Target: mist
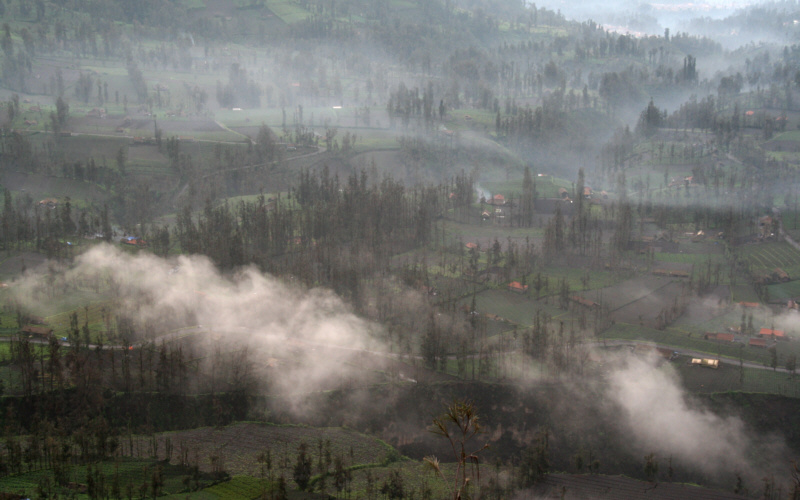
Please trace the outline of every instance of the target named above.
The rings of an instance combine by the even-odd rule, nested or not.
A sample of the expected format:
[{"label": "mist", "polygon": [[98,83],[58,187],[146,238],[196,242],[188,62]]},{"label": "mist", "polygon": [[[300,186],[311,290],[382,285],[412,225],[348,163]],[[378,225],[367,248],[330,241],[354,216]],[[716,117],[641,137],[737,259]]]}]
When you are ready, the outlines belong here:
[{"label": "mist", "polygon": [[638,36],[662,35],[665,29],[669,29],[673,34],[680,31],[688,31],[695,34],[691,27],[692,21],[699,18],[710,20],[720,20],[730,16],[739,10],[761,3],[756,0],[714,0],[698,3],[683,3],[675,1],[657,2],[645,2],[637,0],[624,0],[612,2],[583,2],[547,1],[534,3],[538,6],[559,11],[568,19],[580,22],[591,20],[600,24],[610,31],[621,33],[627,33]]},{"label": "mist", "polygon": [[[35,311],[38,303],[46,297],[57,301],[73,291],[88,288],[107,291],[114,314],[132,319],[142,330],[117,340],[136,345],[146,341],[156,345],[193,333],[204,338],[206,356],[214,349],[230,352],[245,348],[250,350],[249,358],[241,361],[252,365],[255,386],[287,396],[287,400],[326,388],[360,370],[349,361],[367,351],[384,350],[377,325],[356,316],[345,303],[330,290],[304,288],[262,273],[251,266],[226,274],[221,273],[208,258],[200,256],[183,256],[165,259],[146,253],[130,254],[108,245],[98,245],[77,257],[72,265],[60,268],[52,263],[45,274],[30,271],[14,287],[15,302]],[[268,358],[281,360],[279,369],[263,371]],[[59,290],[59,296],[52,297],[53,286]]]},{"label": "mist", "polygon": [[630,356],[615,362],[623,366],[609,374],[609,388],[606,396],[620,409],[619,422],[631,434],[633,447],[642,454],[656,452],[663,466],[667,457],[672,457],[676,462],[704,472],[718,479],[723,475],[730,476],[732,472],[751,475],[753,470],[760,467],[752,461],[753,449],[758,441],[760,448],[770,448],[770,456],[786,456],[786,451],[780,441],[772,437],[757,436],[750,433],[739,417],[735,415],[720,416],[694,402],[681,386],[678,376],[668,364],[655,369],[655,359],[642,359]]}]

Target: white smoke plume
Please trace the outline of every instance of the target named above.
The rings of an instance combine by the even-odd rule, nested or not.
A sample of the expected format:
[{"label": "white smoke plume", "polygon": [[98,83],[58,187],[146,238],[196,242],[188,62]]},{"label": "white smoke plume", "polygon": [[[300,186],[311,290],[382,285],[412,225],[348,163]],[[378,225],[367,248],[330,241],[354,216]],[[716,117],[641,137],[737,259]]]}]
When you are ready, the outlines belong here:
[{"label": "white smoke plume", "polygon": [[656,452],[663,459],[671,455],[676,462],[704,471],[713,476],[735,472],[750,472],[754,471],[753,455],[755,446],[768,448],[771,456],[783,457],[783,445],[770,437],[759,436],[758,441],[739,417],[734,415],[720,416],[692,401],[681,386],[677,375],[670,365],[654,368],[654,360],[627,357],[615,361],[621,367],[609,374],[607,395],[616,411],[622,410],[618,417],[623,428],[630,433],[632,446],[642,453]]},{"label": "white smoke plume", "polygon": [[73,265],[62,269],[51,267],[47,274],[29,273],[15,288],[15,299],[34,311],[40,301],[58,299],[54,294],[68,295],[74,290],[93,290],[101,297],[108,297],[113,311],[133,318],[138,325],[151,325],[152,331],[137,331],[133,342],[142,339],[158,343],[191,330],[198,331],[222,344],[223,351],[247,347],[254,365],[265,365],[268,358],[278,358],[283,366],[266,374],[270,386],[286,393],[301,394],[335,386],[359,370],[353,359],[375,350],[384,350],[377,326],[354,315],[345,303],[329,290],[319,289],[307,290],[262,273],[254,267],[244,268],[231,275],[222,274],[206,257],[187,256],[165,259],[146,253],[130,254],[108,245],[99,245],[76,258]]}]

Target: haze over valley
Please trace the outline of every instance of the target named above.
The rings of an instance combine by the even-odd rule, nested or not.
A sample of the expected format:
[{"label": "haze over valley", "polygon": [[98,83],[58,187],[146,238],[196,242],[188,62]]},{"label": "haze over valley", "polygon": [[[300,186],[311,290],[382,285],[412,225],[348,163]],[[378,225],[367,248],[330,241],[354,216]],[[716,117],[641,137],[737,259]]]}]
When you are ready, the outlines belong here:
[{"label": "haze over valley", "polygon": [[0,0],[0,498],[380,499],[393,500],[557,498],[779,499],[800,497],[800,380],[796,375],[800,336],[800,7],[796,1],[535,3],[511,0]]}]

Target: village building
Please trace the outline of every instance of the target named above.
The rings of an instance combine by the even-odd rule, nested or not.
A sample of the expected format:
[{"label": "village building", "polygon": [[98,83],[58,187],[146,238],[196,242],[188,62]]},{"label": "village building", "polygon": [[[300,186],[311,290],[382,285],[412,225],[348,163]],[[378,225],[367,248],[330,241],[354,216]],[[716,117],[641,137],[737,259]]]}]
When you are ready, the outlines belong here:
[{"label": "village building", "polygon": [[45,198],[47,199],[40,200],[38,203],[39,206],[45,208],[51,209],[55,209],[58,204],[58,200],[54,198]]},{"label": "village building", "polygon": [[765,239],[769,238],[774,236],[773,229],[773,218],[770,216],[763,216],[758,219],[759,237]]},{"label": "village building", "polygon": [[773,272],[774,279],[779,282],[789,282],[790,280],[788,273],[780,268],[775,268]]},{"label": "village building", "polygon": [[89,117],[101,118],[105,118],[106,114],[106,110],[104,108],[100,108],[96,107],[86,113],[86,116]]},{"label": "village building", "polygon": [[516,281],[514,281],[508,284],[508,290],[511,291],[518,293],[524,293],[529,289],[528,285],[523,285]]},{"label": "village building", "polygon": [[133,236],[129,236],[122,238],[121,243],[133,246],[142,247],[147,246],[146,241],[139,237]]},{"label": "village building", "polygon": [[778,340],[789,340],[786,336],[784,331],[780,330],[764,328],[761,328],[758,334],[759,337],[766,338],[771,337]]},{"label": "village building", "polygon": [[20,330],[20,334],[28,336],[32,338],[42,340],[48,340],[53,333],[53,329],[46,326],[42,326],[26,325]]},{"label": "village building", "polygon": [[590,309],[595,309],[600,307],[600,304],[593,301],[580,296],[575,295],[570,297],[571,301],[579,305],[586,307]]},{"label": "village building", "polygon": [[704,339],[709,340],[713,340],[723,342],[734,342],[735,338],[734,334],[730,333],[724,333],[706,332],[704,335]]},{"label": "village building", "polygon": [[765,348],[767,347],[766,340],[762,338],[751,338],[748,343],[749,347]]},{"label": "village building", "polygon": [[506,201],[504,195],[498,194],[493,196],[489,202],[489,204],[497,206],[502,206],[506,204]]}]

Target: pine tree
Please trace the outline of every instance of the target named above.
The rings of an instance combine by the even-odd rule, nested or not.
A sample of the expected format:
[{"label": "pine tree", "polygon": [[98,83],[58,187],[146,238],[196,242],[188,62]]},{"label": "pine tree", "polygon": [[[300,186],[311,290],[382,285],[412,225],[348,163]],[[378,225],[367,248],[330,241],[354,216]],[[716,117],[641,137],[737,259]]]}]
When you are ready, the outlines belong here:
[{"label": "pine tree", "polygon": [[310,481],[312,472],[312,461],[307,451],[308,446],[305,442],[301,442],[298,448],[298,455],[293,470],[293,478],[300,490],[305,491]]}]

